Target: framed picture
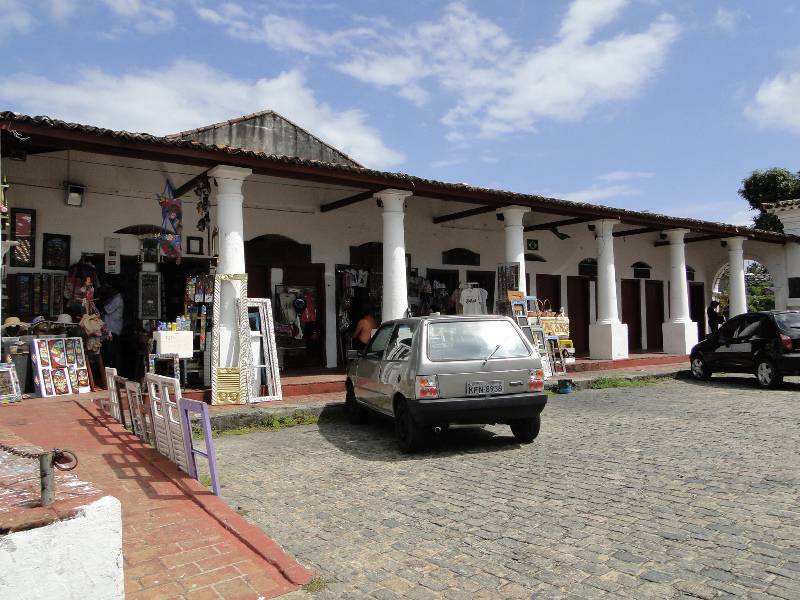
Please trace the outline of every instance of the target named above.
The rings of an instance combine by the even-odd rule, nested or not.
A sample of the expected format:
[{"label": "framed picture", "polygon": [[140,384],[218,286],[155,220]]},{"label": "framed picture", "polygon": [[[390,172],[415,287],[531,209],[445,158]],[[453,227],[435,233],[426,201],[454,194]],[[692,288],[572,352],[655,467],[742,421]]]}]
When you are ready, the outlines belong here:
[{"label": "framed picture", "polygon": [[43,233],[43,245],[42,268],[49,269],[65,270],[69,269],[71,236],[69,235]]},{"label": "framed picture", "polygon": [[159,238],[141,238],[140,258],[140,262],[159,262]]},{"label": "framed picture", "polygon": [[57,316],[63,312],[64,302],[64,287],[65,275],[55,274],[51,277],[50,294],[50,310],[52,315]]},{"label": "framed picture", "polygon": [[201,255],[203,254],[203,238],[199,237],[195,237],[189,236],[187,239],[187,247],[186,254]]},{"label": "framed picture", "polygon": [[22,396],[15,365],[12,363],[0,363],[0,404],[21,401]]},{"label": "framed picture", "polygon": [[35,253],[36,211],[32,209],[12,208],[10,212],[10,239],[19,243],[11,249],[10,266],[19,267],[35,267]]}]

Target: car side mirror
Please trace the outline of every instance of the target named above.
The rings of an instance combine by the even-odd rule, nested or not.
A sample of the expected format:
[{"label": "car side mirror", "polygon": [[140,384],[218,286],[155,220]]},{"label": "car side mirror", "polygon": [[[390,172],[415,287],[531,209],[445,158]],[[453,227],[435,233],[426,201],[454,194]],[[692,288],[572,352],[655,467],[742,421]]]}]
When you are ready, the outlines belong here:
[{"label": "car side mirror", "polygon": [[357,350],[347,350],[346,355],[346,359],[349,361],[356,360],[360,358],[361,356],[361,351]]}]

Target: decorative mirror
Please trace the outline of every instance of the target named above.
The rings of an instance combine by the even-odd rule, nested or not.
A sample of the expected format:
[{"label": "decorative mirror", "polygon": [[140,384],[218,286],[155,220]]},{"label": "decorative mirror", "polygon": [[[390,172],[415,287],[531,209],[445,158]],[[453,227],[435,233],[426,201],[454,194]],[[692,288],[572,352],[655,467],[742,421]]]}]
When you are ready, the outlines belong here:
[{"label": "decorative mirror", "polygon": [[282,393],[278,366],[277,351],[271,303],[270,299],[254,298],[249,298],[238,302],[238,309],[240,313],[245,309],[248,323],[251,364],[250,371],[251,385],[250,402],[274,401],[282,399]]},{"label": "decorative mirror", "polygon": [[215,274],[214,281],[211,370],[212,390],[212,404],[238,404],[247,403],[250,393],[250,328],[247,311],[237,310],[237,331],[234,337],[238,343],[238,358],[236,367],[221,364],[220,345],[220,327],[222,291],[223,284],[231,287],[240,302],[247,302],[247,274]]}]

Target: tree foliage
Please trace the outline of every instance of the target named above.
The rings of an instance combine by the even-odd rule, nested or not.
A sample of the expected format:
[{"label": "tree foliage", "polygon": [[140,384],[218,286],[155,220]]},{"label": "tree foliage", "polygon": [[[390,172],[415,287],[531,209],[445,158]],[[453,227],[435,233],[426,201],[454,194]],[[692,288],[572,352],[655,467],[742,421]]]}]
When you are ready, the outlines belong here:
[{"label": "tree foliage", "polygon": [[764,211],[763,204],[792,199],[800,198],[800,173],[795,173],[783,168],[773,168],[753,171],[751,175],[742,181],[742,185],[738,193],[759,213],[754,219],[755,228],[779,232],[783,232],[783,226],[777,217]]},{"label": "tree foliage", "polygon": [[749,310],[754,311],[773,310],[775,307],[774,286],[772,276],[764,266],[757,262],[753,262],[748,265],[745,275],[747,300]]}]

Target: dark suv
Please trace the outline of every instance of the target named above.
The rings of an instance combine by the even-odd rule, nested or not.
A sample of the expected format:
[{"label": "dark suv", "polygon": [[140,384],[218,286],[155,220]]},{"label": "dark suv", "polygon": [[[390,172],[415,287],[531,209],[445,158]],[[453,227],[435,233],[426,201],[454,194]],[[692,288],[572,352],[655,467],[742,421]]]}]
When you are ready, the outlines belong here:
[{"label": "dark suv", "polygon": [[800,311],[765,311],[739,315],[724,323],[716,334],[712,334],[693,348],[690,357],[692,375],[700,380],[708,380],[714,371],[754,373],[760,386],[773,389],[781,384],[784,376],[800,374]]}]

